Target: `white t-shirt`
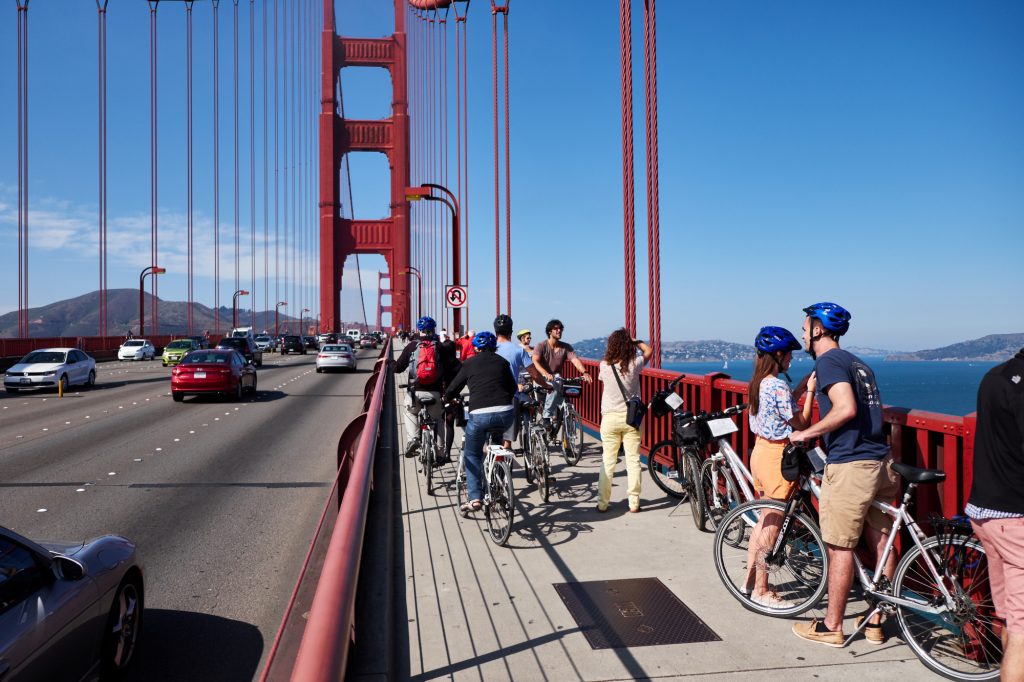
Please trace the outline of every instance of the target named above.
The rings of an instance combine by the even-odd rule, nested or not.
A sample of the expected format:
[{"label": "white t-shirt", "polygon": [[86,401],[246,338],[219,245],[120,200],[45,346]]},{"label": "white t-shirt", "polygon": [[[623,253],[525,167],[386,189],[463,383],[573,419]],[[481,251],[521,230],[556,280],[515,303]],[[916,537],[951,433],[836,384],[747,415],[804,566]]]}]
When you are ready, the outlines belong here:
[{"label": "white t-shirt", "polygon": [[640,373],[646,363],[642,355],[637,355],[633,362],[623,374],[617,364],[613,367],[606,362],[602,360],[599,367],[599,379],[604,383],[601,402],[601,413],[620,412],[627,412],[626,401],[623,396],[615,377],[616,372],[622,382],[627,398],[640,395]]}]

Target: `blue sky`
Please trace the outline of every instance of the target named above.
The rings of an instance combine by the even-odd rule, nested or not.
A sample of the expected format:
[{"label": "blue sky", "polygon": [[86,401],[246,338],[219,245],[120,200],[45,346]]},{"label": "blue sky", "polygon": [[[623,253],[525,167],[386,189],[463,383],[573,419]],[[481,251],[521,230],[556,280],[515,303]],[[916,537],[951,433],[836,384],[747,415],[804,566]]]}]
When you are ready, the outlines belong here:
[{"label": "blue sky", "polygon": [[[986,334],[1024,331],[1019,261],[1024,250],[1024,6],[1016,2],[788,3],[662,1],[658,6],[660,177],[663,338],[748,340],[763,323],[799,328],[803,305],[834,299],[853,311],[850,344],[909,350],[933,347]],[[622,318],[622,220],[617,3],[518,1],[511,6],[513,313],[517,326],[541,327],[551,315],[562,318],[570,339],[607,334]],[[36,0],[30,7],[32,268],[31,305],[95,289],[96,121],[95,3]],[[148,16],[145,3],[112,0],[108,28],[111,287],[133,287],[149,253]],[[471,326],[482,327],[494,315],[490,4],[480,0],[470,5]],[[181,235],[184,212],[184,8],[167,0],[160,7],[160,249],[172,271],[161,282],[161,297],[185,299]],[[0,14],[3,106],[0,119],[0,236],[9,246],[0,257],[0,310],[16,307],[15,10]],[[196,225],[208,240],[212,213],[210,129],[210,17],[210,3],[196,2]],[[231,299],[233,225],[231,143],[231,2],[221,2],[221,302]],[[387,211],[387,165],[379,155],[352,155],[353,204],[358,218],[382,217]],[[342,77],[347,114],[355,119],[387,116],[390,84],[384,71],[346,69]],[[378,37],[392,31],[392,3],[336,0],[340,33]],[[646,331],[646,251],[642,154],[637,153],[638,325]],[[249,227],[247,65],[243,60],[241,226],[246,244]],[[634,2],[636,142],[642,150],[641,2]],[[347,266],[342,316],[356,315],[354,267]],[[364,286],[373,289],[383,258],[363,258]],[[205,266],[197,279],[198,300],[212,304],[213,286]],[[247,54],[248,3],[242,1],[242,51]],[[261,163],[262,116],[257,110],[257,160]],[[259,196],[256,215],[262,252],[262,200]],[[249,278],[247,248],[243,253],[242,284]]]}]

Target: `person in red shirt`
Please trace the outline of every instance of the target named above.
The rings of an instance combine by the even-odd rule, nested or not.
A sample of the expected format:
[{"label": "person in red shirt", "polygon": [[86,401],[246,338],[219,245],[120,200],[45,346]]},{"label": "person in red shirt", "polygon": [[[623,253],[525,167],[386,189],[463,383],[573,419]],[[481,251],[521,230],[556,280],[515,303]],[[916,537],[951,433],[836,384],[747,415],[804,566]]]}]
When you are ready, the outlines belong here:
[{"label": "person in red shirt", "polygon": [[455,344],[458,351],[459,359],[464,362],[466,359],[475,355],[475,351],[472,344],[472,341],[475,335],[474,330],[469,330],[466,334],[455,341]]}]

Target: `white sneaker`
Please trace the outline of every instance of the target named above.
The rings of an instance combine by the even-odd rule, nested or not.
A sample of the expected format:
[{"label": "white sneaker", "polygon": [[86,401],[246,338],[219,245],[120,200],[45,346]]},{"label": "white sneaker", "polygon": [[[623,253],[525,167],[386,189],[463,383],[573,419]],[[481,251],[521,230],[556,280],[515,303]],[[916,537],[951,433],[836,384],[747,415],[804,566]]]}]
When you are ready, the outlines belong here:
[{"label": "white sneaker", "polygon": [[755,604],[769,608],[780,609],[790,608],[794,605],[789,601],[782,598],[775,592],[770,591],[759,595],[751,595],[751,601]]}]

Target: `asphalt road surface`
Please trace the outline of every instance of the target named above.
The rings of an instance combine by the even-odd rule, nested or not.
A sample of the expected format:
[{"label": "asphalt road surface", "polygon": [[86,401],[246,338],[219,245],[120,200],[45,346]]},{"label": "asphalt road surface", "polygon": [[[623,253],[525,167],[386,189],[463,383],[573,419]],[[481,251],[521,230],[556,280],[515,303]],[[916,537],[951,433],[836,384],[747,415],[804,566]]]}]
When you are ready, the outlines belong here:
[{"label": "asphalt road surface", "polygon": [[250,680],[258,675],[277,629],[335,475],[336,446],[341,432],[361,408],[363,389],[378,351],[363,351],[355,374],[316,374],[315,355],[266,355],[258,376],[258,393],[239,402],[190,397],[178,404],[170,398],[170,370],[158,361],[99,363],[95,389],[74,388],[67,394],[33,392],[0,395],[0,523],[36,541],[81,540],[108,533],[122,534],[137,543],[145,568],[146,607],[143,634],[131,680]]}]

